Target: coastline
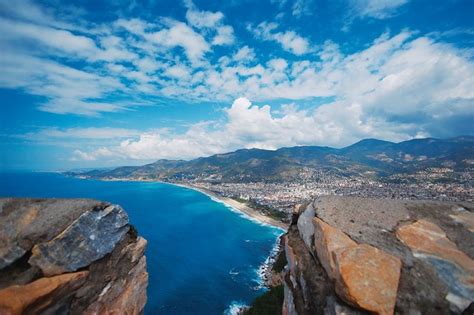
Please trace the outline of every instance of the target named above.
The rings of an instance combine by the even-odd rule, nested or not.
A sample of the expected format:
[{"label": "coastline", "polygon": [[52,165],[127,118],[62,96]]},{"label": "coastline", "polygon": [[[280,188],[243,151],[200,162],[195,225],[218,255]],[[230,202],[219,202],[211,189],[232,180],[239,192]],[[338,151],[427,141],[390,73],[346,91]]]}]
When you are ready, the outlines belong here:
[{"label": "coastline", "polygon": [[[102,179],[86,178],[84,177],[80,179],[90,179],[104,181],[126,181],[145,182],[167,184],[193,190],[201,193],[209,197],[215,201],[222,203],[229,208],[228,210],[235,212],[240,213],[243,218],[253,221],[257,224],[269,226],[277,229],[281,232],[276,239],[272,249],[263,263],[255,270],[258,277],[258,287],[270,289],[272,286],[272,268],[278,254],[282,250],[281,245],[281,237],[288,231],[289,225],[260,213],[257,210],[250,207],[243,203],[228,197],[225,197],[205,188],[195,186],[191,184],[177,183],[145,179],[128,179],[124,178]],[[223,313],[232,315],[237,314],[241,314],[243,310],[248,309],[253,302],[253,300],[246,303],[239,301],[233,301]]]},{"label": "coastline", "polygon": [[285,232],[289,229],[289,224],[287,224],[269,217],[260,213],[256,210],[250,207],[245,204],[235,200],[231,198],[222,196],[210,190],[192,185],[193,184],[176,183],[172,182],[160,181],[148,179],[130,179],[124,178],[102,179],[98,179],[87,177],[76,176],[77,178],[84,179],[93,179],[103,181],[125,181],[148,182],[153,182],[173,185],[197,191],[219,201],[241,213],[263,224],[269,225],[273,227],[281,229]]},{"label": "coastline", "polygon": [[274,227],[282,229],[286,232],[288,229],[288,225],[282,222],[269,217],[264,215],[260,213],[256,210],[250,207],[245,204],[235,200],[231,198],[222,196],[210,190],[203,188],[194,186],[190,184],[175,183],[171,183],[165,182],[166,183],[194,190],[202,193],[210,197],[218,200],[229,206],[234,209],[264,224],[270,225]]}]

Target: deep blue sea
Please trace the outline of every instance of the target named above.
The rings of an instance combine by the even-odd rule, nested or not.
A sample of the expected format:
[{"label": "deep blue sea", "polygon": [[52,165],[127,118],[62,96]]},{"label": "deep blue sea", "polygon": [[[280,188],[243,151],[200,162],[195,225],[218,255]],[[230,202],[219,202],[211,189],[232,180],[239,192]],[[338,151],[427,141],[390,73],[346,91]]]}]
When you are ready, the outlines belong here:
[{"label": "deep blue sea", "polygon": [[148,241],[148,247],[146,252],[149,275],[148,300],[145,310],[145,314],[223,314],[238,305],[247,304],[264,291],[257,269],[263,264],[273,248],[282,230],[258,224],[205,195],[196,191],[172,185],[160,183],[130,182],[106,182],[73,178],[54,173],[1,173],[0,178],[0,196],[37,197],[93,198],[119,204],[128,212],[131,222]]}]

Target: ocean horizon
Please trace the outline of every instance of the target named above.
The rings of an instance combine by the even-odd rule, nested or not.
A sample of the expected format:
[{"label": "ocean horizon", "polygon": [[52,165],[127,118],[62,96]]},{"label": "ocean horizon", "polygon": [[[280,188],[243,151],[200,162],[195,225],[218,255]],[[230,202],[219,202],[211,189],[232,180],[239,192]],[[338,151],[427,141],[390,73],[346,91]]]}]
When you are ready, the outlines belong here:
[{"label": "ocean horizon", "polygon": [[127,212],[131,223],[148,242],[146,253],[149,276],[148,299],[144,314],[233,314],[242,306],[250,304],[254,298],[266,291],[263,284],[262,273],[269,256],[275,248],[282,230],[259,222],[241,213],[222,202],[195,190],[167,183],[153,182],[118,181],[102,181],[69,177],[58,173],[38,172],[0,172],[0,197],[62,198],[88,198],[101,200],[121,205]]}]

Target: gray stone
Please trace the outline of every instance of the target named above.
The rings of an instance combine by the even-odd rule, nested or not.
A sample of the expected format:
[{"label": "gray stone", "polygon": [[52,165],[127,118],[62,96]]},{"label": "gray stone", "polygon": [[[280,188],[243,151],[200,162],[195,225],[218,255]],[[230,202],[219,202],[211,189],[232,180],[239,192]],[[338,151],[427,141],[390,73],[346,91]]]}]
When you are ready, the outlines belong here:
[{"label": "gray stone", "polygon": [[35,245],[32,251],[33,253],[29,261],[31,265],[39,267],[45,275],[49,276],[74,271],[86,266],[103,257],[114,249],[116,245],[129,230],[128,221],[128,217],[121,207],[116,205],[111,205],[104,209],[94,210],[83,213],[80,217],[55,238],[49,241]]},{"label": "gray stone", "polygon": [[[128,225],[128,217],[121,208],[105,202],[83,199],[54,199],[0,198],[0,262],[4,268],[0,269],[0,314],[79,314],[90,315],[100,313],[142,315],[146,301],[146,289],[148,281],[145,256],[146,240],[138,236],[136,231]],[[67,273],[51,276],[47,276],[63,270]],[[77,269],[81,270],[70,274],[69,269]],[[29,257],[33,263],[28,263]],[[51,262],[51,267],[46,266]]]},{"label": "gray stone", "polygon": [[305,243],[308,249],[312,253],[313,251],[313,242],[315,230],[314,229],[313,219],[315,216],[315,212],[312,204],[309,204],[304,211],[299,217],[297,223],[299,233],[301,237]]},{"label": "gray stone", "polygon": [[0,270],[10,265],[23,256],[26,252],[30,251],[35,244],[49,241],[65,229],[82,214],[92,209],[104,208],[108,204],[103,202],[87,199],[41,199],[19,198],[0,198]]},{"label": "gray stone", "polygon": [[294,299],[291,291],[285,282],[284,287],[284,297],[283,310],[283,314],[288,315],[298,315],[297,311],[296,311],[294,303]]}]

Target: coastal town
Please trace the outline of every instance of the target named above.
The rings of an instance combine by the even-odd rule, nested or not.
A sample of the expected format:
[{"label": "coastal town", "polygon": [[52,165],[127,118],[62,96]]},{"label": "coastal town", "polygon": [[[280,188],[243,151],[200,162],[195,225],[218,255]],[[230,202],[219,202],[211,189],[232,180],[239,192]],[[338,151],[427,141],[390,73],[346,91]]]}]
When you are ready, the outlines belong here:
[{"label": "coastal town", "polygon": [[474,198],[473,172],[469,170],[452,175],[457,177],[456,181],[448,182],[432,180],[438,178],[447,170],[428,170],[412,175],[394,175],[389,179],[393,182],[357,177],[344,177],[327,174],[317,178],[308,178],[297,181],[268,183],[262,182],[240,183],[219,183],[199,179],[183,182],[188,185],[214,192],[218,195],[238,200],[247,203],[251,202],[253,206],[261,206],[288,214],[292,212],[295,205],[304,203],[316,197],[327,195],[354,196],[372,198],[382,198],[416,200],[461,201],[473,202]]}]

